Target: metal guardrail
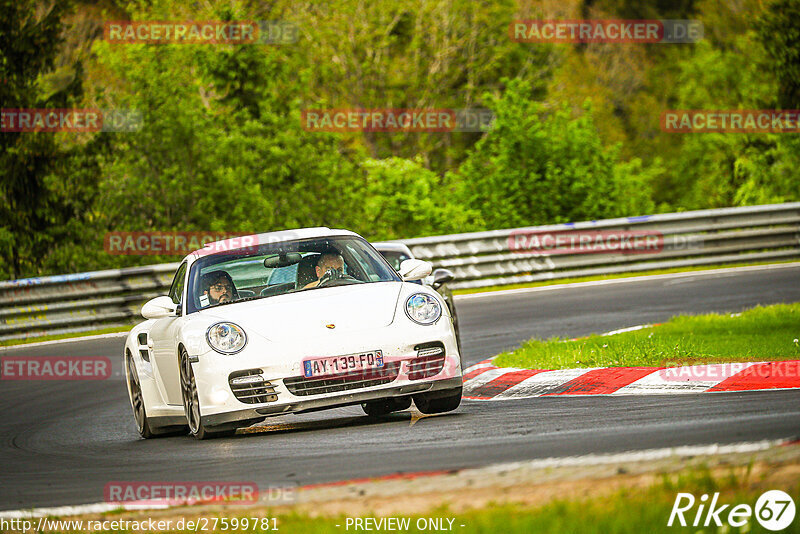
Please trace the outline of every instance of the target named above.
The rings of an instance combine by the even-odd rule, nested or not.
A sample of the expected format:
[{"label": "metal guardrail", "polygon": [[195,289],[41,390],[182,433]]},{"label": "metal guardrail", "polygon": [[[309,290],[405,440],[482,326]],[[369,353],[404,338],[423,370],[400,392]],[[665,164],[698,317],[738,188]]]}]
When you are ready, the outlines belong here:
[{"label": "metal guardrail", "polygon": [[[456,280],[450,284],[453,289],[476,288],[575,277],[716,264],[800,259],[800,202],[783,204],[720,209],[624,218],[402,240],[417,257],[454,272]],[[178,262],[140,267],[0,282],[0,341],[44,335],[93,330],[101,327],[124,326],[141,320],[140,308],[149,298],[166,293]],[[563,233],[576,230],[610,232],[637,231],[660,232],[661,244],[658,251],[645,254],[631,252],[550,254],[515,251],[509,245],[517,234]]]}]

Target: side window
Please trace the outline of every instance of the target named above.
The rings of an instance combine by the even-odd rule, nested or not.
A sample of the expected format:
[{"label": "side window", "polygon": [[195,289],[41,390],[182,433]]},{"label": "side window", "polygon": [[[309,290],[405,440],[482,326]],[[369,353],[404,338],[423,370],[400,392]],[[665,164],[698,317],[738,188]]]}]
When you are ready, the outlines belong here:
[{"label": "side window", "polygon": [[[343,255],[345,262],[345,267],[346,273],[359,280],[367,281],[363,273],[374,273],[370,281],[376,281],[379,277],[375,272],[374,266],[369,263],[371,261],[369,257],[358,253],[351,244],[347,244],[347,254]],[[355,258],[356,265],[348,265],[347,260],[349,258]]]},{"label": "side window", "polygon": [[181,300],[185,284],[185,275],[187,264],[183,263],[178,269],[171,285],[169,296],[174,304],[181,304]]}]

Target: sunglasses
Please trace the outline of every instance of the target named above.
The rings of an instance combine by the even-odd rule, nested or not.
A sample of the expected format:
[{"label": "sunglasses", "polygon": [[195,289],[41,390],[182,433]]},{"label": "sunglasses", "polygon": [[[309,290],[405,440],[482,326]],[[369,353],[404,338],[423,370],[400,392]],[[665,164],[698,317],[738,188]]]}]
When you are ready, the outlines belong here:
[{"label": "sunglasses", "polygon": [[210,289],[214,289],[216,291],[220,292],[224,290],[230,290],[231,288],[230,284],[229,284],[217,283],[219,284],[212,285],[211,284]]}]

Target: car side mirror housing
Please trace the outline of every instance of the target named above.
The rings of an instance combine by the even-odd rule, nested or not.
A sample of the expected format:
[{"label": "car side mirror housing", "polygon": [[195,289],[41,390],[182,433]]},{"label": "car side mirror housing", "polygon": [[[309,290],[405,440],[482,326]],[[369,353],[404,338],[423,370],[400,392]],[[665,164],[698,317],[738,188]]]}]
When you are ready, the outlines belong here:
[{"label": "car side mirror housing", "polygon": [[142,316],[147,319],[157,319],[177,315],[177,306],[169,296],[160,296],[152,299],[145,303],[142,308],[141,311]]},{"label": "car side mirror housing", "polygon": [[404,281],[411,281],[420,280],[431,274],[432,269],[432,265],[428,262],[416,259],[407,259],[402,262],[400,266],[399,273]]},{"label": "car side mirror housing", "polygon": [[440,268],[433,271],[433,279],[431,287],[435,290],[439,289],[444,284],[454,280],[455,276],[453,272],[447,269]]}]

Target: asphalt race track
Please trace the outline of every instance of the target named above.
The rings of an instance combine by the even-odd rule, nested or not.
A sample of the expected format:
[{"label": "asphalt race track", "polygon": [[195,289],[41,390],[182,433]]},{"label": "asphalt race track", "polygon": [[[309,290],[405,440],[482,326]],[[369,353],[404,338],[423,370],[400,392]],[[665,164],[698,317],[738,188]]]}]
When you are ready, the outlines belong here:
[{"label": "asphalt race track", "polygon": [[[104,381],[0,381],[0,459],[0,510],[102,502],[104,485],[113,481],[254,481],[261,487],[314,483],[413,471],[453,469],[520,460],[698,444],[724,443],[800,437],[800,390],[787,391],[628,397],[544,398],[497,402],[466,402],[454,413],[414,420],[408,411],[377,421],[369,420],[358,407],[268,419],[257,433],[201,442],[185,436],[143,441],[136,433],[123,379],[121,337],[6,350],[0,355],[61,356],[110,356],[115,365],[112,378]],[[662,321],[678,313],[735,312],[760,304],[800,301],[800,265],[776,269],[720,274],[702,274],[576,288],[463,297],[458,300],[465,364],[473,364],[532,337],[569,337]]]}]

